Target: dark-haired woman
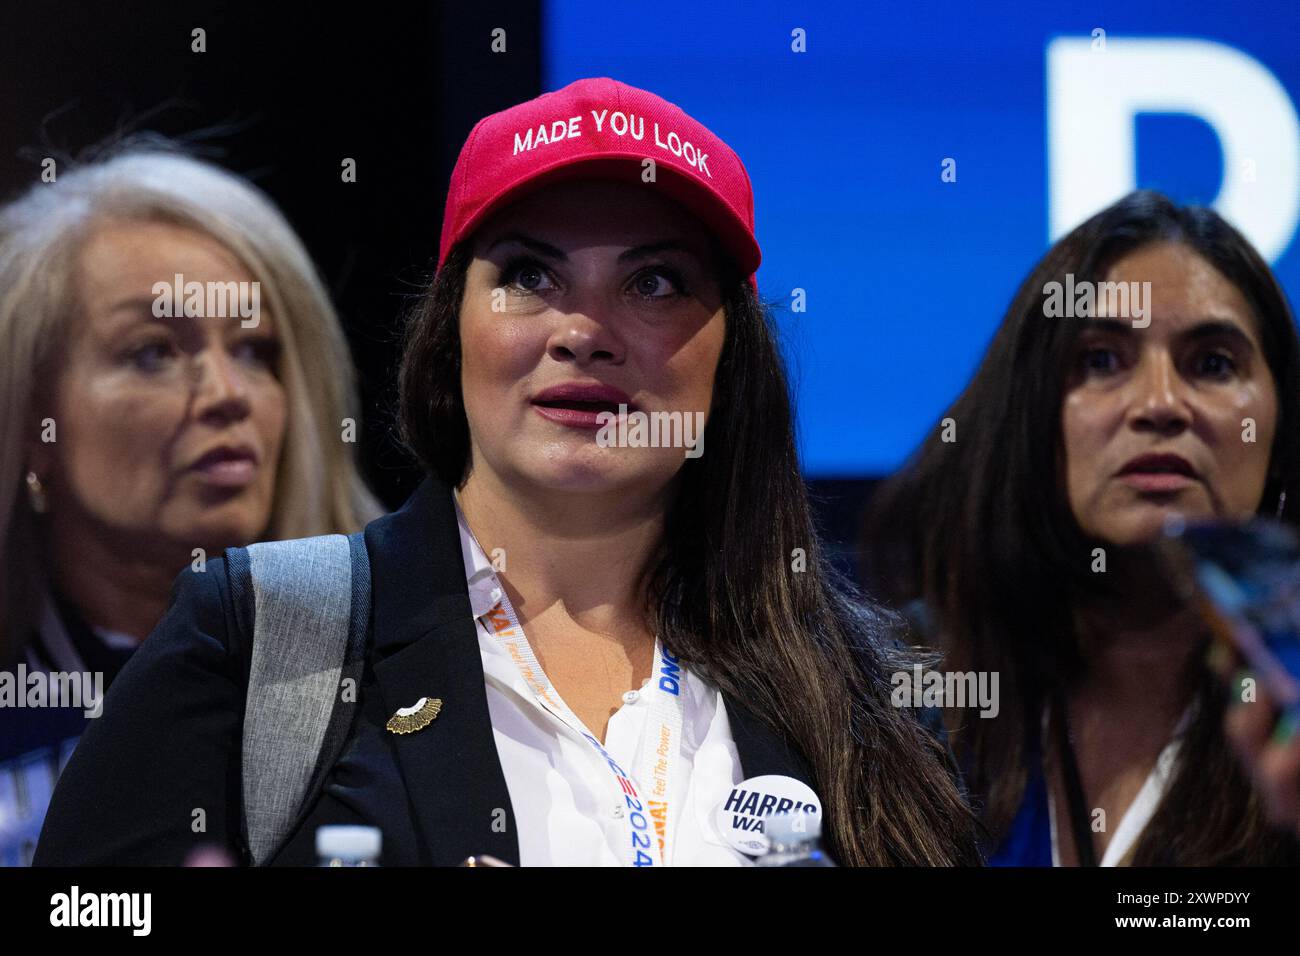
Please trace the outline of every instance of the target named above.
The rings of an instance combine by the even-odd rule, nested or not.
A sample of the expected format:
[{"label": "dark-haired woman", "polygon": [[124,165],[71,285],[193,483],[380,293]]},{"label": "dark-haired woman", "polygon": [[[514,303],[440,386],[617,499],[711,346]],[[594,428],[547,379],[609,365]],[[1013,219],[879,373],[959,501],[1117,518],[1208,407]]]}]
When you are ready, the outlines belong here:
[{"label": "dark-haired woman", "polygon": [[991,835],[989,862],[1028,865],[1254,864],[1297,861],[1295,841],[1272,831],[1223,734],[1225,695],[1205,661],[1207,635],[1192,611],[1171,594],[1146,548],[1169,518],[1236,520],[1260,513],[1297,523],[1300,497],[1300,344],[1286,299],[1266,264],[1240,234],[1210,209],[1176,207],[1160,194],[1138,191],[1093,217],[1055,244],[1022,285],[973,380],[946,415],[949,434],[935,433],[875,502],[864,542],[869,575],[893,600],[914,601],[931,639],[945,650],[947,672],[998,672],[1002,703],[996,718],[949,706],[950,740]]},{"label": "dark-haired woman", "polygon": [[[249,850],[238,760],[248,648],[229,568],[182,577],[176,605],[136,660],[67,771],[43,834],[36,862],[174,862],[204,841],[253,862],[310,863],[319,825],[357,822],[381,828],[384,864],[453,864],[480,854],[526,864],[743,864],[749,859],[719,820],[760,816],[786,800],[821,807],[826,848],[842,864],[948,864],[978,862],[972,818],[948,772],[942,747],[909,712],[890,706],[888,675],[911,664],[890,638],[893,619],[852,596],[823,563],[797,467],[785,377],[752,278],[759,261],[748,176],[732,150],[681,110],[647,92],[605,79],[583,81],[483,120],[469,136],[451,180],[438,272],[413,320],[400,381],[405,435],[431,475],[404,508],[366,528],[373,602],[358,710],[338,759],[295,829],[268,855]],[[128,693],[139,682],[176,689],[170,699]],[[193,807],[205,808],[206,832],[191,832]]]}]

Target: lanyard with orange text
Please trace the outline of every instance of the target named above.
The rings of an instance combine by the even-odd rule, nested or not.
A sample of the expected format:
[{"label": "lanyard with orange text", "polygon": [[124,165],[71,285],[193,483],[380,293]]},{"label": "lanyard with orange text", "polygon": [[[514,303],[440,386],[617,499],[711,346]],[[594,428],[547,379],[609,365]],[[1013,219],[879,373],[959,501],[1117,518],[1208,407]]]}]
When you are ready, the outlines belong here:
[{"label": "lanyard with orange text", "polygon": [[656,640],[653,672],[646,691],[650,696],[650,713],[641,742],[638,778],[645,790],[640,790],[626,772],[559,697],[532,650],[503,588],[500,601],[485,615],[489,630],[507,651],[540,704],[592,745],[614,778],[617,794],[624,807],[623,817],[628,833],[625,858],[630,866],[664,865],[669,859],[673,820],[669,814],[670,783],[680,764],[681,738],[684,719],[684,674],[676,658]]}]

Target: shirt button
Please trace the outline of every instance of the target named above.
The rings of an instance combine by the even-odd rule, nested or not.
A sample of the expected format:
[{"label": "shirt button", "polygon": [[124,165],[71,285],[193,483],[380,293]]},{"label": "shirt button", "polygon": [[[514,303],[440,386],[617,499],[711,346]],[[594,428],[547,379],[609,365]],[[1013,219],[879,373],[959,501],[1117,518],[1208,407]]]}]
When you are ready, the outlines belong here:
[{"label": "shirt button", "polygon": [[617,819],[623,818],[624,814],[624,808],[622,804],[614,806],[612,813],[613,817]]},{"label": "shirt button", "polygon": [[622,698],[625,703],[632,704],[638,700],[640,695],[638,691],[635,690],[631,690],[624,693]]}]

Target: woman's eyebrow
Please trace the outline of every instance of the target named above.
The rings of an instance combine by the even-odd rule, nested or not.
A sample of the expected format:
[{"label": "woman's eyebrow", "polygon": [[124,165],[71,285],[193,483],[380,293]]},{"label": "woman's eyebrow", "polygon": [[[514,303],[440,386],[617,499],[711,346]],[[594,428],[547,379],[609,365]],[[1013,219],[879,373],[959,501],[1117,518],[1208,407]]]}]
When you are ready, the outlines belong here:
[{"label": "woman's eyebrow", "polygon": [[619,255],[618,259],[620,263],[651,256],[661,251],[680,251],[692,256],[698,260],[700,258],[696,252],[684,243],[676,239],[667,239],[656,242],[644,244],[630,248]]},{"label": "woman's eyebrow", "polygon": [[130,296],[114,303],[109,309],[109,313],[128,312],[134,313],[142,310],[147,313],[149,318],[158,318],[153,315],[153,307],[156,297]]},{"label": "woman's eyebrow", "polygon": [[[1222,318],[1210,318],[1199,322],[1194,326],[1177,334],[1180,339],[1191,341],[1222,337],[1232,339],[1248,349],[1255,349],[1254,341],[1237,322]],[[1085,332],[1119,334],[1132,337],[1136,335],[1142,330],[1134,330],[1128,322],[1111,318],[1088,318],[1083,323]]]},{"label": "woman's eyebrow", "polygon": [[510,242],[514,242],[523,246],[542,256],[560,261],[567,261],[567,256],[563,251],[547,243],[520,233],[512,232],[499,237],[488,246],[487,253],[491,252],[499,245]]},{"label": "woman's eyebrow", "polygon": [[1241,327],[1238,323],[1225,319],[1210,319],[1201,322],[1182,334],[1185,339],[1194,341],[1209,338],[1224,337],[1232,339],[1240,345],[1250,349],[1255,347],[1252,339]]},{"label": "woman's eyebrow", "polygon": [[[500,245],[511,242],[519,244],[542,256],[559,261],[567,261],[567,255],[561,250],[545,242],[518,232],[513,232],[501,235],[489,245],[486,253],[490,253]],[[667,239],[631,247],[617,256],[620,263],[648,257],[663,251],[680,251],[699,259],[699,255],[685,243],[676,239]]]},{"label": "woman's eyebrow", "polygon": [[1130,322],[1110,317],[1094,318],[1090,317],[1083,320],[1082,325],[1084,332],[1101,333],[1111,333],[1132,334],[1134,330]]},{"label": "woman's eyebrow", "polygon": [[114,329],[126,329],[142,322],[146,324],[172,327],[195,320],[185,317],[182,304],[176,307],[180,314],[175,316],[158,316],[154,314],[154,304],[157,299],[140,296],[132,296],[118,301],[109,307],[107,314]]}]

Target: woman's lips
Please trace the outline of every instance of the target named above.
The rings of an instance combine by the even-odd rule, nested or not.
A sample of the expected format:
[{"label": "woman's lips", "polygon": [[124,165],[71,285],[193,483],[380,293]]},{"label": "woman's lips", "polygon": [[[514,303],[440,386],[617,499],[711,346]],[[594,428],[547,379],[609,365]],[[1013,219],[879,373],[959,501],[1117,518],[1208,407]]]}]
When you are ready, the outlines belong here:
[{"label": "woman's lips", "polygon": [[1172,492],[1184,489],[1198,480],[1197,473],[1191,464],[1181,456],[1173,453],[1147,453],[1130,460],[1116,475],[1120,481],[1140,491],[1155,492]]},{"label": "woman's lips", "polygon": [[616,415],[637,409],[628,395],[620,389],[604,383],[573,381],[556,384],[541,391],[531,398],[531,404],[539,415],[553,422],[569,427],[588,430],[597,430],[604,426],[609,419],[601,420],[602,415]]},{"label": "woman's lips", "polygon": [[259,467],[255,456],[246,452],[230,452],[222,450],[207,454],[194,463],[189,470],[207,484],[223,487],[236,488],[247,486],[255,480]]},{"label": "woman's lips", "polygon": [[599,430],[609,421],[608,417],[602,419],[601,415],[617,414],[619,410],[607,406],[584,403],[563,402],[559,403],[540,404],[534,403],[533,407],[539,415],[549,420],[565,426],[590,430]]},{"label": "woman's lips", "polygon": [[1165,472],[1129,472],[1119,476],[1119,480],[1127,485],[1140,491],[1155,492],[1169,492],[1178,491],[1188,487],[1195,483],[1195,479],[1182,474]]}]

